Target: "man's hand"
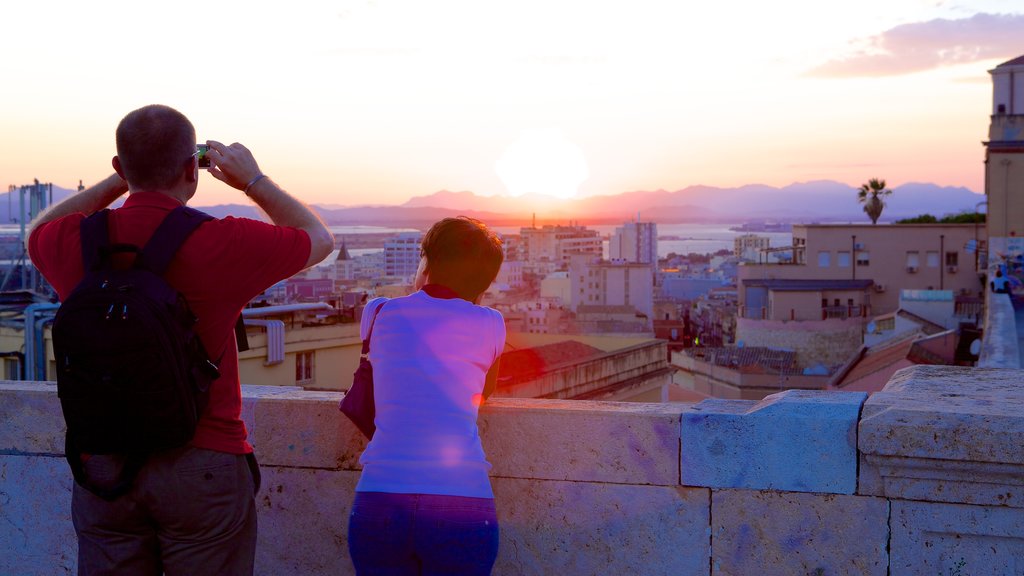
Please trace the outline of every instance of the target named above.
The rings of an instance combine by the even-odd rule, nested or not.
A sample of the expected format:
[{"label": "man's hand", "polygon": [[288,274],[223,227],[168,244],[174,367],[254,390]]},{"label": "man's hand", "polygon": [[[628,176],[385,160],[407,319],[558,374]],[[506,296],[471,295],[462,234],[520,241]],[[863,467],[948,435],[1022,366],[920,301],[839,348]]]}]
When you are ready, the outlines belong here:
[{"label": "man's hand", "polygon": [[210,148],[207,154],[211,161],[210,174],[217,179],[239,190],[245,190],[246,185],[262,173],[253,155],[246,147],[237,142],[228,146],[216,141],[208,140],[207,144]]}]

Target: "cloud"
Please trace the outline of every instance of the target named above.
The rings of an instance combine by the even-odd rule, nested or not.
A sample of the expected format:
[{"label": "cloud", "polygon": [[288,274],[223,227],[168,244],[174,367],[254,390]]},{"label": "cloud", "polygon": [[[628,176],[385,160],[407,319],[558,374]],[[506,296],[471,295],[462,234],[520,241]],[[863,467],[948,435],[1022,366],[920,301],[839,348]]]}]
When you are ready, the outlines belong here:
[{"label": "cloud", "polygon": [[999,58],[1009,59],[1024,54],[1024,14],[991,14],[979,13],[969,18],[953,20],[941,19],[901,25],[865,40],[863,46],[850,56],[832,60],[808,72],[809,76],[828,77],[872,77],[908,74],[946,66]]}]

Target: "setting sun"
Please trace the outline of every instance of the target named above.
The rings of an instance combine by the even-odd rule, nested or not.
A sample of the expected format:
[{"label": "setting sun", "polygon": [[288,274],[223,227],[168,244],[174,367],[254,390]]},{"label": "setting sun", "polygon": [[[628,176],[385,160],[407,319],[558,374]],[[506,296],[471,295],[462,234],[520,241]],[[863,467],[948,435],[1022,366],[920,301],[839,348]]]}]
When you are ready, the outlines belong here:
[{"label": "setting sun", "polygon": [[590,175],[582,149],[566,138],[561,130],[552,128],[523,130],[518,139],[507,147],[495,166],[497,174],[511,195],[539,194],[563,199],[576,197],[580,184]]}]

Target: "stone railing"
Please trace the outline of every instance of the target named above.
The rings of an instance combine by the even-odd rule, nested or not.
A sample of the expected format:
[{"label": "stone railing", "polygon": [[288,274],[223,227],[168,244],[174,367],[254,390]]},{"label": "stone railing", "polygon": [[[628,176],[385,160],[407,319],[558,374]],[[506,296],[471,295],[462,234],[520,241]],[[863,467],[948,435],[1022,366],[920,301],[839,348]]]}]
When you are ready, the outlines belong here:
[{"label": "stone railing", "polygon": [[1019,350],[1019,339],[1015,316],[1015,311],[1009,294],[988,292],[985,313],[983,344],[978,363],[980,367],[995,368],[1021,368],[1021,350]]},{"label": "stone railing", "polygon": [[[501,546],[495,574],[852,575],[1018,575],[1024,573],[1024,393],[1021,371],[921,366],[899,371],[884,391],[869,398],[854,392],[785,391],[760,401],[708,400],[698,404],[633,404],[578,401],[497,399],[482,408],[479,428],[489,457],[501,524]],[[335,408],[341,394],[281,388],[246,387],[244,416],[262,466],[264,482],[257,501],[261,518],[256,572],[263,575],[352,574],[346,546],[346,526],[364,441]],[[0,386],[0,574],[41,575],[74,573],[76,545],[69,515],[71,479],[62,456],[62,418],[53,385],[9,382]]]}]

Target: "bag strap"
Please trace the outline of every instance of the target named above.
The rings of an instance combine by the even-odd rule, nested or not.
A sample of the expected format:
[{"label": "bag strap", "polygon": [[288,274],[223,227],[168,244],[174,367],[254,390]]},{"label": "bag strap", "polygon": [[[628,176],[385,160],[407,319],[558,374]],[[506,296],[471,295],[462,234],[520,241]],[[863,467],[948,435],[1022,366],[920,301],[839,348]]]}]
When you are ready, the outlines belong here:
[{"label": "bag strap", "polygon": [[145,268],[158,275],[162,276],[175,254],[184,242],[197,227],[208,220],[213,220],[212,216],[191,208],[180,206],[171,211],[161,223],[136,259],[135,267]]},{"label": "bag strap", "polygon": [[361,354],[364,356],[368,354],[370,350],[370,341],[373,329],[377,316],[387,302],[382,302],[375,310],[368,330],[367,337],[362,342],[362,349]]},{"label": "bag strap", "polygon": [[83,269],[87,271],[98,269],[103,259],[103,255],[109,251],[110,245],[108,227],[108,218],[109,208],[98,211],[82,220],[80,227]]}]

